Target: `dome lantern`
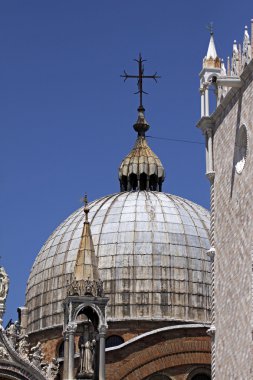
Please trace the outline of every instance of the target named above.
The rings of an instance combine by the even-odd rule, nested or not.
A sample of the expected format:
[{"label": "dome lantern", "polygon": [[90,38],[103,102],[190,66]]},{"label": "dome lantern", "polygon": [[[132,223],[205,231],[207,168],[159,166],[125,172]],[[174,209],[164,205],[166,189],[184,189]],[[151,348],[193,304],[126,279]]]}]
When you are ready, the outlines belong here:
[{"label": "dome lantern", "polygon": [[141,53],[138,60],[134,60],[138,63],[139,71],[138,75],[129,75],[125,70],[122,76],[125,80],[129,78],[138,78],[138,93],[140,97],[139,102],[137,122],[132,126],[138,134],[136,142],[133,149],[131,151],[123,160],[120,166],[119,171],[120,191],[141,191],[145,190],[158,191],[162,191],[162,186],[165,176],[165,172],[162,164],[160,160],[150,148],[147,143],[145,134],[149,129],[150,127],[146,120],[144,115],[145,109],[142,102],[143,94],[147,94],[143,89],[143,79],[146,78],[157,80],[159,77],[156,72],[154,75],[144,75],[144,67]]}]

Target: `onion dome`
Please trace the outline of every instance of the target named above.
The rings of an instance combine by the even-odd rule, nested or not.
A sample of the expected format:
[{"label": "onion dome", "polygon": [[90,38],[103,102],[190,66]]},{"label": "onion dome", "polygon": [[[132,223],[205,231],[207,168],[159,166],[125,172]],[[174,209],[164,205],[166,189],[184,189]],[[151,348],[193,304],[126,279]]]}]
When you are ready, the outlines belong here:
[{"label": "onion dome", "polygon": [[144,108],[139,106],[137,120],[133,127],[138,134],[137,139],[133,148],[129,154],[123,159],[119,169],[119,178],[121,191],[141,190],[162,191],[162,186],[165,176],[165,170],[160,160],[148,145],[145,134],[149,127],[144,115]]}]

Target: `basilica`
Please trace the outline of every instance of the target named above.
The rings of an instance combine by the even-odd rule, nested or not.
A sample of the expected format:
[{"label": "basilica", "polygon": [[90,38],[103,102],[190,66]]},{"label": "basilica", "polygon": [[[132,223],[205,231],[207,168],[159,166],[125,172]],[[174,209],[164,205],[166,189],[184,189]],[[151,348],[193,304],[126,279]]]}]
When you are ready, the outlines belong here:
[{"label": "basilica", "polygon": [[[142,82],[145,76],[141,54],[137,61],[139,66],[138,81],[140,100],[134,125],[135,141],[132,148],[119,165],[119,191],[91,202],[84,196],[84,207],[74,212],[53,231],[36,257],[27,282],[25,305],[18,308],[18,321],[3,328],[2,321],[8,289],[9,279],[5,269],[0,267],[0,379],[47,380],[59,379],[132,380],[211,380],[252,379],[252,292],[251,225],[252,215],[250,201],[252,191],[249,182],[252,156],[248,147],[252,133],[250,101],[253,97],[252,81],[253,77],[252,44],[246,27],[242,48],[234,42],[232,59],[228,61],[227,68],[217,54],[212,29],[208,48],[200,74],[201,118],[197,126],[204,134],[206,141],[206,175],[210,182],[211,214],[201,206],[175,195],[164,193],[162,189],[166,176],[162,162],[149,146],[146,136],[149,127],[142,100]],[[217,107],[210,116],[210,89],[216,93]],[[246,206],[242,199],[243,190],[247,199]],[[238,223],[243,227],[238,233]],[[125,71],[124,79],[130,77]]]}]

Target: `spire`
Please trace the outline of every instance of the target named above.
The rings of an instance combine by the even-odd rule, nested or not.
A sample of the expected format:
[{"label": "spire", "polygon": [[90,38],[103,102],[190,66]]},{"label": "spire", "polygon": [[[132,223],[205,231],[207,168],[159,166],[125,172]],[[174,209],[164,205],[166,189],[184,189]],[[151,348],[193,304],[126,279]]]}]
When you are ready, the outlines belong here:
[{"label": "spire", "polygon": [[238,76],[239,74],[239,53],[237,45],[237,41],[235,40],[234,39],[233,46],[232,60],[231,65],[231,75],[234,76]]},{"label": "spire", "polygon": [[246,65],[250,62],[252,53],[251,50],[251,43],[250,38],[248,32],[248,28],[249,27],[245,26],[244,33],[243,45],[242,56],[242,70],[244,69]]},{"label": "spire", "polygon": [[217,58],[217,54],[215,45],[214,41],[213,32],[211,32],[210,35],[210,39],[208,48],[207,52],[206,59],[215,59]]},{"label": "spire", "polygon": [[89,207],[88,206],[87,195],[85,195],[84,200],[84,207],[85,219],[82,232],[81,239],[78,251],[75,265],[74,270],[74,278],[68,289],[68,295],[78,295],[103,296],[103,284],[99,277],[97,262],[90,228],[90,224],[88,220]]},{"label": "spire", "polygon": [[85,195],[84,200],[84,205],[85,220],[83,225],[83,229],[80,243],[76,261],[74,272],[75,280],[78,281],[85,280],[98,281],[99,278],[97,264],[93,242],[89,223],[88,218],[89,209],[87,199],[87,195]]},{"label": "spire", "polygon": [[210,32],[210,38],[207,53],[203,60],[203,68],[220,68],[221,66],[221,61],[217,54],[216,48],[215,45],[214,38],[213,25],[210,23],[208,27],[208,28]]}]

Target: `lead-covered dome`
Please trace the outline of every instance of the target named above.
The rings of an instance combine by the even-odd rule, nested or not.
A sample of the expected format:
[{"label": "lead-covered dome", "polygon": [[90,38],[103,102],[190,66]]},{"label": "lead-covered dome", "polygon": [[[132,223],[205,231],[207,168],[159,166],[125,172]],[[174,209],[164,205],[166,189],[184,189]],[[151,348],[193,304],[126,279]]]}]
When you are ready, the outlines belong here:
[{"label": "lead-covered dome", "polygon": [[[90,203],[89,219],[101,278],[104,282],[105,294],[110,298],[107,315],[109,321],[124,320],[168,320],[205,322],[209,320],[210,264],[205,252],[209,247],[208,231],[209,227],[209,212],[202,207],[180,197],[159,192],[142,191],[138,192],[123,192],[107,196]],[[63,320],[62,302],[66,296],[68,284],[72,278],[83,226],[83,210],[79,209],[70,216],[54,231],[40,251],[33,265],[27,285],[26,302],[28,309],[28,332],[60,325]]]}]

